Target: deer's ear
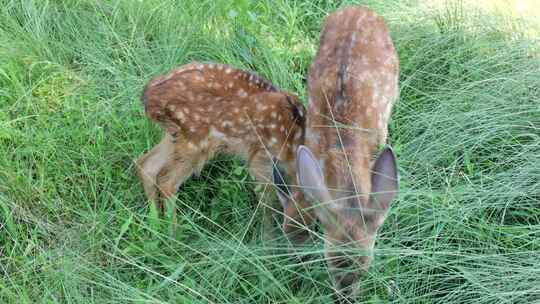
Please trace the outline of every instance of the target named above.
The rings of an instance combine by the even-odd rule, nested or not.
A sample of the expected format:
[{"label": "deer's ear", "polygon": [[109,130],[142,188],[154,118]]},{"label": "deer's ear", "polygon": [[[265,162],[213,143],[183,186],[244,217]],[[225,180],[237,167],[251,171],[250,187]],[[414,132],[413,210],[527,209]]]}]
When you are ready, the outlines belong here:
[{"label": "deer's ear", "polygon": [[281,203],[284,209],[286,209],[291,199],[291,193],[289,188],[284,178],[284,173],[279,168],[276,157],[273,160],[272,173],[273,183],[276,187],[276,192]]},{"label": "deer's ear", "polygon": [[382,217],[382,221],[377,221],[382,223],[393,199],[398,195],[399,185],[396,156],[390,147],[386,147],[378,157],[373,166],[371,176],[371,180],[372,186],[369,201],[370,208],[375,210]]},{"label": "deer's ear", "polygon": [[327,202],[331,200],[328,190],[325,184],[323,173],[316,159],[311,151],[306,147],[301,145],[297,151],[297,172],[298,182],[302,190],[311,201],[323,202]]},{"label": "deer's ear", "polygon": [[287,102],[288,102],[292,112],[294,118],[297,122],[299,125],[304,126],[305,124],[306,116],[305,118],[305,113],[306,111],[304,105],[299,101],[294,101],[292,96],[286,95]]}]

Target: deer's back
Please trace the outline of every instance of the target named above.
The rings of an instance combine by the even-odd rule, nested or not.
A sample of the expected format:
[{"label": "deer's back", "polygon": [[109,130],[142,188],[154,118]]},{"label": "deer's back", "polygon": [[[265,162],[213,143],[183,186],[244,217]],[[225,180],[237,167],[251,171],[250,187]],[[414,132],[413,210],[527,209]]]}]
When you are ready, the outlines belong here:
[{"label": "deer's back", "polygon": [[276,150],[288,144],[291,149],[303,139],[304,119],[305,111],[302,104],[297,97],[280,90],[267,80],[253,73],[226,65],[194,62],[180,67],[165,75],[157,77],[150,81],[144,90],[142,98],[147,116],[159,124],[166,132],[179,136],[196,146],[211,140],[218,141],[235,153],[239,151],[265,149]]},{"label": "deer's back", "polygon": [[325,164],[327,184],[331,187],[343,188],[351,185],[351,174],[355,176],[356,184],[363,185],[365,192],[370,190],[369,174],[370,162],[381,144],[386,142],[387,126],[393,103],[398,95],[399,60],[383,18],[366,8],[360,7],[347,7],[328,16],[322,30],[319,49],[316,57],[311,66],[308,79],[310,104],[308,112],[308,122],[306,132],[306,143]]},{"label": "deer's back", "polygon": [[246,101],[248,97],[261,92],[272,92],[277,90],[269,81],[253,73],[227,65],[220,64],[194,62],[189,64],[179,67],[165,75],[159,76],[150,81],[144,90],[142,99],[145,106],[145,112],[152,119],[159,122],[165,120],[167,111],[175,111],[178,107],[187,108],[185,107],[213,110],[214,106],[225,106],[224,102],[235,100],[239,104]]},{"label": "deer's back", "polygon": [[310,112],[316,110],[327,117],[334,117],[338,122],[367,129],[380,129],[386,127],[392,105],[398,94],[397,88],[399,69],[398,58],[383,18],[368,9],[361,7],[348,7],[333,14],[328,17],[322,31],[320,41],[320,47],[309,72]]}]

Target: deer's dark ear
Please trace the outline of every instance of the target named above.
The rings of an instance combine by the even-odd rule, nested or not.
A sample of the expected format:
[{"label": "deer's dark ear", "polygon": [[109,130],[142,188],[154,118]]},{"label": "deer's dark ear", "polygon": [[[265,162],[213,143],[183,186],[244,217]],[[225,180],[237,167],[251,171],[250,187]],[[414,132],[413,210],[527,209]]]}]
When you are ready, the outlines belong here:
[{"label": "deer's dark ear", "polygon": [[291,193],[289,188],[285,180],[284,175],[285,177],[283,170],[280,170],[276,158],[274,158],[273,161],[272,173],[273,183],[276,188],[276,192],[281,203],[283,208],[287,208],[288,204],[291,199]]},{"label": "deer's dark ear", "polygon": [[291,96],[287,95],[286,96],[287,102],[288,102],[292,112],[294,119],[297,121],[298,125],[305,126],[305,119],[306,121],[305,113],[306,111],[304,105],[300,102],[295,102]]}]

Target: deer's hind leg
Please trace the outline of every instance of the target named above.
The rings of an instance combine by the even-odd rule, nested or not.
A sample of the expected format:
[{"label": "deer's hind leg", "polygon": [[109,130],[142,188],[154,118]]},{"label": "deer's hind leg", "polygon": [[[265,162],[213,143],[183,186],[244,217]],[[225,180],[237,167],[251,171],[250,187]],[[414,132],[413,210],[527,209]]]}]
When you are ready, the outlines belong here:
[{"label": "deer's hind leg", "polygon": [[202,169],[208,160],[214,156],[217,148],[206,140],[196,143],[191,142],[182,137],[177,137],[174,146],[174,151],[169,156],[167,160],[161,169],[157,177],[157,182],[160,193],[163,199],[168,200],[174,197],[181,185],[194,174],[199,174]]},{"label": "deer's hind leg", "polygon": [[175,227],[177,223],[176,210],[176,205],[174,201],[172,201],[179,188],[194,172],[194,155],[192,151],[186,147],[185,142],[181,137],[175,137],[176,141],[172,151],[169,155],[157,176],[157,187],[159,190],[160,196],[160,210],[166,217],[167,215],[172,216],[171,236],[175,237]]},{"label": "deer's hind leg", "polygon": [[159,173],[157,179],[158,186],[164,205],[162,210],[167,214],[172,215],[173,226],[172,233],[174,236],[174,227],[176,224],[176,204],[172,200],[176,194],[180,186],[189,178],[194,174],[199,174],[207,161],[213,156],[216,151],[216,147],[209,145],[207,141],[197,144],[192,143],[181,137],[177,137],[173,153],[171,153],[167,161]]},{"label": "deer's hind leg", "polygon": [[170,154],[169,157],[160,171],[157,177],[158,188],[163,199],[168,200],[174,197],[181,185],[194,173],[195,169],[197,155],[197,151],[192,151],[188,148],[182,145],[182,143],[177,143],[173,153]]},{"label": "deer's hind leg", "polygon": [[172,136],[166,133],[161,142],[141,157],[136,162],[136,171],[143,184],[145,193],[148,199],[158,204],[159,204],[158,200],[157,177],[159,173],[168,161],[173,153],[174,151],[174,144]]}]

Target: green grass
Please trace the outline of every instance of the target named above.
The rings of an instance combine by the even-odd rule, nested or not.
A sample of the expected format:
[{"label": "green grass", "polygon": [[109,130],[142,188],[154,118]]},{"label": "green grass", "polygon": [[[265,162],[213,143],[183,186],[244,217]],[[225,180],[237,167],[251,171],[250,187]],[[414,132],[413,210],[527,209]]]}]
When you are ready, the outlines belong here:
[{"label": "green grass", "polygon": [[[139,96],[149,78],[192,60],[224,62],[257,71],[281,87],[297,92],[305,99],[307,69],[315,53],[321,23],[327,13],[339,6],[332,1],[194,1],[2,0],[0,10],[0,284],[0,303],[329,303],[332,291],[323,258],[323,245],[317,242],[300,253],[312,256],[308,263],[299,264],[278,232],[275,240],[264,240],[262,225],[263,207],[257,203],[252,181],[236,159],[218,158],[206,167],[203,175],[184,184],[178,196],[179,226],[175,239],[169,237],[167,220],[160,220],[146,202],[134,169],[134,160],[159,141],[160,130],[145,118]],[[472,8],[462,1],[453,1],[434,9],[416,1],[364,1],[387,19],[401,60],[401,96],[392,116],[390,140],[398,155],[402,186],[378,241],[375,261],[363,285],[369,303],[540,303],[540,51],[536,24],[498,12],[487,13]]]}]

